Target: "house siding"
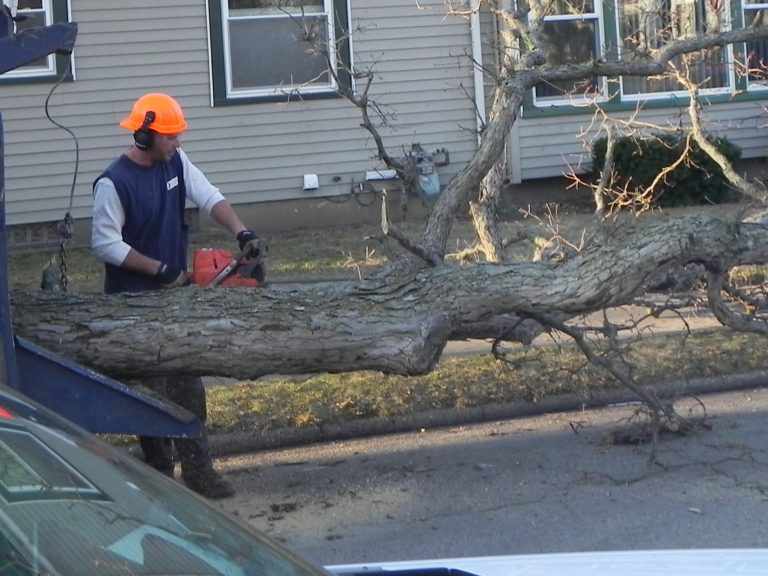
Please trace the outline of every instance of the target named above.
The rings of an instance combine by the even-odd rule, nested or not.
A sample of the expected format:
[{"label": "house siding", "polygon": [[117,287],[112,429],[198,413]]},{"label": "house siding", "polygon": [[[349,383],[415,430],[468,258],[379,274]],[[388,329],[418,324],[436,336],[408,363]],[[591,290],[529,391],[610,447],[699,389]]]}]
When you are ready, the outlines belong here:
[{"label": "house siding", "polygon": [[[520,170],[522,181],[563,175],[573,168],[579,173],[591,168],[590,149],[591,141],[603,135],[596,132],[598,126],[591,126],[592,114],[573,114],[559,116],[520,118],[518,122]],[[715,136],[724,136],[741,148],[743,159],[765,158],[767,141],[765,126],[768,122],[763,103],[758,101],[718,104],[704,107],[703,116],[708,131]],[[690,124],[686,121],[687,106],[679,108],[669,108],[647,111],[639,116],[639,120],[661,126],[676,126],[682,114],[684,124]],[[617,118],[628,118],[630,113],[611,115]],[[581,135],[589,129],[588,136]]]},{"label": "house siding", "polygon": [[[70,212],[75,219],[89,217],[92,203],[91,182],[110,161],[131,143],[131,136],[117,125],[141,94],[157,90],[172,94],[183,105],[190,129],[182,137],[184,150],[234,205],[347,194],[353,182],[362,180],[366,171],[380,166],[372,137],[360,127],[361,113],[343,98],[211,107],[211,99],[206,6],[205,0],[173,0],[160,3],[138,0],[123,4],[93,0],[71,0],[71,19],[79,24],[75,53],[75,81],[60,84],[50,99],[51,116],[76,134],[79,147],[78,175]],[[350,0],[353,62],[358,69],[370,69],[376,74],[370,95],[387,115],[387,124],[380,129],[388,150],[393,155],[417,142],[424,148],[448,148],[452,164],[439,170],[443,185],[470,158],[476,148],[474,111],[472,105],[472,68],[466,54],[471,39],[467,20],[445,16],[444,0],[393,0],[383,3],[372,0]],[[76,151],[72,137],[45,118],[44,104],[52,83],[3,85],[2,111],[5,130],[6,195],[7,220],[10,225],[60,220],[68,209]],[[320,190],[309,193],[302,190],[302,174],[311,172],[319,176]]]},{"label": "house siding", "polygon": [[[183,136],[184,150],[235,205],[346,195],[368,170],[381,167],[372,137],[360,126],[361,113],[343,98],[254,103],[212,107],[206,0],[171,0],[161,3],[137,0],[122,4],[97,0],[70,0],[72,20],[80,26],[75,51],[75,81],[60,84],[49,100],[52,118],[76,133],[79,150],[77,181],[70,210],[70,190],[76,165],[74,139],[46,119],[44,105],[53,83],[2,84],[2,110],[5,132],[6,211],[9,225],[59,221],[68,210],[74,218],[88,218],[92,206],[91,183],[104,167],[131,143],[131,136],[117,125],[142,93],[164,90],[177,98],[184,107],[190,128]],[[370,94],[386,115],[386,124],[380,128],[386,147],[393,156],[417,142],[426,149],[447,148],[452,164],[439,170],[444,185],[476,151],[473,72],[470,60],[470,20],[445,15],[445,0],[350,0],[353,63],[358,70],[371,70],[375,75]],[[536,116],[525,111],[512,129],[508,149],[512,182],[560,176],[572,166],[583,170],[589,166],[588,144],[578,135],[592,122],[590,113]],[[761,102],[747,101],[715,105],[704,109],[710,128],[741,146],[744,158],[765,158],[765,113]],[[483,63],[491,69],[496,65],[493,44],[496,22],[487,10],[481,15]],[[681,110],[669,108],[649,111],[644,119],[661,123],[676,122]],[[302,174],[317,173],[321,188],[313,192],[302,191]],[[486,77],[486,104],[490,104],[492,85]]]}]

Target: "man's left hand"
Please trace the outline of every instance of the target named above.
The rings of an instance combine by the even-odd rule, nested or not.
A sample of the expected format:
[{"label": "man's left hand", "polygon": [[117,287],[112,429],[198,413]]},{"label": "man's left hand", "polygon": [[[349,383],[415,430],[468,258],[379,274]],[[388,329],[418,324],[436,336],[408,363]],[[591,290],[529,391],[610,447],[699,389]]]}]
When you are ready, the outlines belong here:
[{"label": "man's left hand", "polygon": [[186,286],[190,284],[190,279],[186,271],[179,268],[169,266],[162,262],[154,276],[158,281],[163,289],[168,289]]}]

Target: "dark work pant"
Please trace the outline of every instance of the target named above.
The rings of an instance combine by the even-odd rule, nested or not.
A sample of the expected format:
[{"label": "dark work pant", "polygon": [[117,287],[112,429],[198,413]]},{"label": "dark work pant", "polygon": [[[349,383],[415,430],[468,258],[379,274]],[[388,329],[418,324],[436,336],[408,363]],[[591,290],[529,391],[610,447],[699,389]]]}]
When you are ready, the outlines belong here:
[{"label": "dark work pant", "polygon": [[173,476],[174,467],[173,458],[174,445],[180,461],[183,476],[204,474],[213,470],[205,427],[207,416],[206,395],[202,380],[198,377],[159,377],[141,381],[141,384],[165,397],[172,402],[194,414],[203,424],[203,435],[195,439],[140,436],[139,441],[146,463],[167,475]]}]

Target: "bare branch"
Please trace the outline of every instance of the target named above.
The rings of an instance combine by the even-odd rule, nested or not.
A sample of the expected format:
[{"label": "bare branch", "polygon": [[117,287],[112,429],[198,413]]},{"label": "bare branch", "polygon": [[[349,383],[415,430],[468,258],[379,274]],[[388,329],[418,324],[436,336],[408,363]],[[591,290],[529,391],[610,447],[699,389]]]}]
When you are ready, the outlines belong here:
[{"label": "bare branch", "polygon": [[741,192],[764,205],[768,204],[768,191],[763,183],[750,182],[737,173],[728,159],[721,153],[708,136],[703,126],[701,115],[702,107],[699,98],[699,86],[691,80],[688,74],[682,73],[675,68],[675,75],[677,79],[688,91],[690,95],[690,100],[688,108],[688,114],[691,121],[691,134],[701,149],[705,152],[720,166],[726,179]]},{"label": "bare branch", "polygon": [[432,267],[436,267],[442,265],[442,259],[432,254],[424,247],[412,241],[399,229],[390,223],[387,213],[386,202],[386,193],[384,193],[382,198],[381,213],[381,229],[385,235],[397,241],[397,243],[410,253],[415,255]]},{"label": "bare branch", "polygon": [[709,273],[707,294],[710,305],[716,318],[724,325],[742,331],[768,335],[768,321],[764,318],[750,317],[736,312],[727,307],[722,298],[723,291],[725,291],[726,277],[724,272],[720,270],[714,270]]}]

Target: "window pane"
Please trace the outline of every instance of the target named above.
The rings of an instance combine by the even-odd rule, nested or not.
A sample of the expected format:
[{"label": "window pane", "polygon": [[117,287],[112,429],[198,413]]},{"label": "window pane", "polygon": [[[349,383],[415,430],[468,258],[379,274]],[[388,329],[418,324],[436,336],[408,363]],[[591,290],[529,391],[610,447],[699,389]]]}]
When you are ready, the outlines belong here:
[{"label": "window pane", "polygon": [[43,9],[42,2],[43,4],[43,0],[19,0],[17,7],[17,11],[26,10],[28,9],[33,10],[39,10]]},{"label": "window pane", "polygon": [[324,10],[324,4],[323,0],[229,0],[229,7],[230,13],[233,17],[252,15],[289,14],[309,14],[322,13]]},{"label": "window pane", "polygon": [[[766,77],[766,66],[768,66],[768,39],[750,41],[746,43],[747,65],[749,69],[748,78],[750,83],[761,82],[765,83]],[[748,27],[757,22],[768,23],[768,10],[764,9],[748,9],[744,11],[745,25]]]},{"label": "window pane", "polygon": [[46,24],[45,12],[35,11],[37,12],[20,12],[19,14],[25,16],[24,20],[16,23],[17,31],[31,28],[44,27]]},{"label": "window pane", "polygon": [[570,15],[590,13],[594,12],[594,6],[592,0],[556,0],[554,3],[554,13],[561,15]]},{"label": "window pane", "polygon": [[348,28],[348,0],[213,0],[221,14],[221,28],[211,29],[212,41],[214,103],[219,104],[231,101],[252,101],[291,98],[298,94],[305,94],[314,97],[329,97],[337,95],[337,83],[347,86],[350,82],[350,50],[346,32]]},{"label": "window pane", "polygon": [[[572,63],[586,62],[597,58],[596,34],[597,20],[560,20],[544,22],[543,34],[544,42],[550,57],[550,65],[555,66]],[[596,77],[588,80],[568,81],[559,81],[546,84],[540,84],[535,87],[535,95],[537,99],[548,98],[562,99],[572,95],[582,95],[596,92],[598,88],[598,82]]]},{"label": "window pane", "polygon": [[[20,2],[18,15],[24,15],[26,19],[20,22],[16,23],[16,28],[17,32],[32,28],[37,28],[46,26],[46,17],[45,12],[40,11],[28,12],[21,10],[22,1]],[[19,68],[19,70],[33,70],[35,69],[48,70],[48,57],[42,57]],[[24,3],[36,5],[41,2],[28,2]]]},{"label": "window pane", "polygon": [[99,491],[74,469],[71,465],[55,454],[38,439],[25,431],[18,431],[3,428],[0,432],[0,493],[6,502],[32,501],[53,498],[61,500],[68,498],[83,498],[89,495],[100,495]]},{"label": "window pane", "polygon": [[[624,59],[644,58],[665,45],[669,40],[680,40],[707,33],[721,32],[724,22],[724,2],[708,0],[625,0],[619,2],[619,15]],[[730,80],[726,50],[718,48],[688,56],[692,80],[706,88],[728,87]],[[624,94],[631,94],[678,91],[683,88],[672,78],[659,76],[652,78],[622,78],[622,85]],[[673,62],[682,70],[685,56],[680,56]]]},{"label": "window pane", "polygon": [[[594,13],[594,0],[554,0],[551,12],[546,15],[577,15]],[[529,2],[523,1],[519,3],[521,10],[529,10]]]},{"label": "window pane", "polygon": [[325,16],[298,18],[238,19],[229,21],[230,50],[232,82],[232,89],[236,90],[299,86],[310,84],[330,84],[327,60],[320,51],[327,49],[327,22]]}]

